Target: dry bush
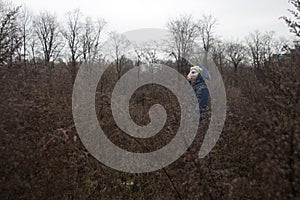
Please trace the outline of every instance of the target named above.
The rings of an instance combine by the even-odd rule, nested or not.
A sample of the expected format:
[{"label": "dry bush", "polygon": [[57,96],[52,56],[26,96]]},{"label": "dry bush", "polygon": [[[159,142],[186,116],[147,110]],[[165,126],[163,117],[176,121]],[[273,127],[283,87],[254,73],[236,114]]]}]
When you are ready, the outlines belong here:
[{"label": "dry bush", "polygon": [[[198,152],[209,122],[205,120],[201,125],[195,140],[187,152],[178,160],[166,168],[153,173],[133,174],[118,172],[100,163],[89,154],[79,139],[72,118],[71,102],[72,88],[71,74],[64,65],[56,65],[51,73],[42,65],[25,67],[16,63],[13,67],[1,66],[0,71],[1,103],[1,119],[0,130],[2,134],[1,145],[1,199],[166,199],[296,199],[299,195],[300,176],[299,157],[299,128],[299,67],[290,63],[278,63],[270,67],[256,71],[245,67],[238,73],[233,73],[232,69],[224,68],[222,74],[225,83],[228,101],[228,111],[224,130],[217,144],[205,159],[198,159]],[[146,116],[151,105],[158,103],[164,105],[168,113],[168,120],[163,130],[155,137],[148,140],[136,140],[123,133],[116,125],[112,117],[110,106],[111,92],[117,80],[115,69],[109,68],[102,81],[103,87],[99,86],[96,98],[97,111],[100,124],[109,138],[123,148],[137,152],[147,152],[167,144],[176,133],[178,126],[179,109],[177,100],[171,92],[159,86],[145,86],[136,91],[131,99],[130,110],[133,119],[139,124],[146,124],[150,121]],[[125,184],[130,182],[134,182],[131,186]]]}]

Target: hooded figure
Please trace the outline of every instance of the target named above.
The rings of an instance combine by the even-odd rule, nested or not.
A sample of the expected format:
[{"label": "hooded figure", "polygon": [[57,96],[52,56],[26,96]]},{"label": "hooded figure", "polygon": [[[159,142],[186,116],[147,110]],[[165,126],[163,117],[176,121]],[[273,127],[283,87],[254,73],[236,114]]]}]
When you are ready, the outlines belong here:
[{"label": "hooded figure", "polygon": [[199,108],[200,112],[203,112],[205,109],[207,107],[210,94],[206,84],[204,80],[204,78],[208,80],[210,80],[210,75],[207,69],[203,66],[194,66],[190,68],[190,71],[188,75],[187,74],[187,78],[191,83],[192,87],[193,87],[195,92],[198,99],[199,104]]}]

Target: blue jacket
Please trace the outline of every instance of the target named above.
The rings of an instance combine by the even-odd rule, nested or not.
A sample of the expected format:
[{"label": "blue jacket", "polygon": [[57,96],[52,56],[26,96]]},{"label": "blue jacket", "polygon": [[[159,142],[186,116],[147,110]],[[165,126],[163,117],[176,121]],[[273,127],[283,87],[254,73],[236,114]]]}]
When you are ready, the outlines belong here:
[{"label": "blue jacket", "polygon": [[209,91],[205,82],[201,74],[199,72],[199,74],[196,78],[196,79],[191,82],[191,84],[195,92],[198,99],[199,105],[199,107],[200,111],[207,107],[208,103],[209,95],[210,97]]}]

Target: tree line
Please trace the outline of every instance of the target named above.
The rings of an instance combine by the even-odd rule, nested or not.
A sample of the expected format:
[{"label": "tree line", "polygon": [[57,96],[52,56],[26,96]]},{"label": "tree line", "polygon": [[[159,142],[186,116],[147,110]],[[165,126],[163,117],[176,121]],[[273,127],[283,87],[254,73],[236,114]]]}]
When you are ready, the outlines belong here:
[{"label": "tree line", "polygon": [[[21,62],[25,65],[29,62],[33,63],[42,62],[51,68],[55,62],[66,58],[74,81],[76,74],[76,67],[78,63],[82,63],[101,62],[107,60],[106,55],[102,52],[104,37],[104,30],[107,23],[103,18],[95,19],[85,16],[78,10],[74,10],[66,13],[64,22],[59,22],[56,15],[46,11],[41,12],[35,16],[26,6],[16,6],[0,1],[1,28],[0,31],[0,64],[11,64],[14,62]],[[274,31],[262,32],[257,30],[251,33],[243,40],[226,40],[216,33],[217,19],[210,15],[204,15],[196,20],[190,15],[183,15],[169,20],[166,25],[169,35],[168,40],[162,45],[155,43],[142,46],[133,45],[135,56],[131,63],[138,65],[144,62],[160,62],[156,52],[162,51],[167,55],[166,60],[171,59],[175,60],[176,66],[179,72],[187,73],[187,60],[197,63],[201,62],[205,64],[208,61],[201,59],[210,56],[218,67],[232,66],[236,73],[240,65],[248,65],[258,69],[269,63],[275,59],[288,59],[283,54],[288,54],[294,49],[299,48],[298,42],[291,43],[288,39],[282,37],[277,38]],[[112,30],[108,35],[112,42],[112,55],[119,75],[122,69],[129,59],[126,54],[131,43],[126,37]],[[289,10],[293,15],[295,20],[285,17],[281,17],[282,21],[286,22],[292,33],[299,39],[299,0],[292,0],[291,3],[297,10]]]}]

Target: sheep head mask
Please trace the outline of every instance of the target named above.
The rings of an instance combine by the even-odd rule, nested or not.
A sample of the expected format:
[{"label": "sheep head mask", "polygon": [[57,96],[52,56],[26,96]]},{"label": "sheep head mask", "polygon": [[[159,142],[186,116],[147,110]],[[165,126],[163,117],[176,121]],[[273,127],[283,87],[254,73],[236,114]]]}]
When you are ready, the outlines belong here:
[{"label": "sheep head mask", "polygon": [[188,81],[189,80],[193,80],[196,79],[199,74],[200,72],[201,74],[202,69],[198,66],[194,66],[190,68],[190,71],[188,75],[187,76]]}]

